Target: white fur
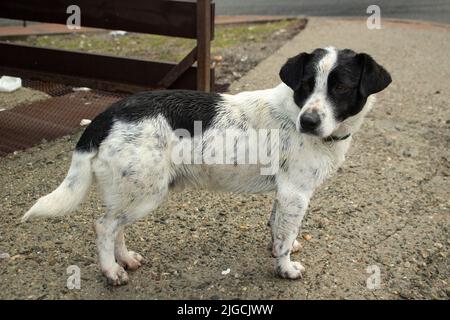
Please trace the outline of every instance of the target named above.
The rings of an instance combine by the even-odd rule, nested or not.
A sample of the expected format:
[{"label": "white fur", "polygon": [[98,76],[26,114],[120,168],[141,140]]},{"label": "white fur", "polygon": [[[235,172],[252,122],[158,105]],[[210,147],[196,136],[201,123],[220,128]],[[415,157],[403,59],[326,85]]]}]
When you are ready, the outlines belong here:
[{"label": "white fur", "polygon": [[132,123],[116,121],[107,137],[101,144],[97,153],[86,153],[74,152],[72,164],[65,180],[55,191],[39,200],[24,216],[23,221],[31,217],[62,215],[74,210],[86,194],[94,173],[107,208],[106,215],[96,222],[97,240],[102,270],[112,284],[119,285],[128,282],[128,276],[122,267],[137,268],[142,260],[141,256],[127,250],[123,238],[123,227],[143,217],[159,206],[164,201],[172,183],[172,190],[190,187],[221,191],[244,192],[263,192],[273,190],[277,192],[270,224],[272,228],[273,246],[272,252],[276,257],[276,270],[280,276],[292,279],[299,278],[304,269],[301,264],[290,260],[291,248],[298,249],[296,238],[310,199],[317,186],[342,164],[352,139],[328,143],[318,136],[300,134],[296,128],[300,114],[316,107],[323,115],[322,136],[354,134],[359,128],[365,115],[371,108],[374,99],[370,97],[363,111],[341,123],[335,121],[326,94],[326,79],[336,62],[336,51],[328,47],[328,53],[318,65],[319,72],[316,80],[317,86],[301,111],[294,101],[292,90],[283,83],[271,89],[240,93],[235,95],[223,95],[223,102],[214,123],[204,133],[203,152],[209,152],[218,145],[214,138],[220,130],[236,129],[245,130],[274,129],[279,130],[279,145],[275,146],[279,151],[280,162],[287,165],[277,170],[272,179],[260,174],[263,163],[210,165],[204,163],[190,164],[177,164],[172,161],[172,151],[181,144],[192,145],[195,139],[179,139],[164,117],[160,116]]},{"label": "white fur", "polygon": [[313,92],[305,103],[297,119],[297,128],[300,129],[300,117],[305,113],[311,112],[314,108],[321,116],[321,124],[317,131],[320,133],[320,136],[325,137],[330,136],[336,128],[337,123],[333,115],[333,108],[328,98],[327,89],[327,82],[328,76],[335,66],[337,61],[337,51],[333,48],[326,48],[327,54],[321,59],[317,65],[317,75],[315,81],[315,86]]},{"label": "white fur", "polygon": [[45,216],[55,216],[67,214],[75,210],[85,197],[91,184],[92,176],[92,172],[91,163],[92,159],[95,155],[95,153],[86,153],[74,152],[72,158],[71,166],[66,177],[60,185],[51,193],[39,199],[36,203],[22,218],[22,223],[30,218]]}]

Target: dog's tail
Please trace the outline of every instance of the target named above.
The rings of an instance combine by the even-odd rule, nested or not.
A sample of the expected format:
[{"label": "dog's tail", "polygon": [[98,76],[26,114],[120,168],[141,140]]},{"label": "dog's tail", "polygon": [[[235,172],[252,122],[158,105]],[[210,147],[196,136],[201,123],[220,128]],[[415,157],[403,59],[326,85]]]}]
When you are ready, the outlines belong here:
[{"label": "dog's tail", "polygon": [[85,151],[76,150],[73,154],[70,168],[65,179],[54,191],[38,200],[21,219],[22,222],[26,221],[31,218],[40,217],[60,216],[68,214],[76,209],[78,206],[84,199],[88,191],[92,181],[92,168],[91,162],[93,157],[97,154],[97,150]]}]

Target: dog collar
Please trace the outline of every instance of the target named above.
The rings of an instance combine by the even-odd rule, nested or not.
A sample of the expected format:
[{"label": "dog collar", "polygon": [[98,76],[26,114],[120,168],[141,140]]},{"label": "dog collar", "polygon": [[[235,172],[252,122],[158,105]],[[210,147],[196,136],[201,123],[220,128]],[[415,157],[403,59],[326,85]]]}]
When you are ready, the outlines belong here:
[{"label": "dog collar", "polygon": [[325,142],[335,142],[342,141],[350,137],[351,135],[350,133],[341,137],[334,136],[332,135],[327,137],[322,140]]}]

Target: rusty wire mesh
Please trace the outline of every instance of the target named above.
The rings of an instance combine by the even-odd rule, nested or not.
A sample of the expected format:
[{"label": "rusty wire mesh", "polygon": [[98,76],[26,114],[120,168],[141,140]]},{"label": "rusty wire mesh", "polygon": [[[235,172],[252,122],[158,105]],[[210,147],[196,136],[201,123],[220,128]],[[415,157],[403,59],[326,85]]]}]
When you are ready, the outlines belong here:
[{"label": "rusty wire mesh", "polygon": [[68,134],[72,134],[82,129],[79,122],[83,119],[92,119],[114,102],[126,96],[126,94],[121,94],[103,91],[91,90],[93,91],[74,91],[73,87],[57,83],[44,82],[35,80],[23,79],[23,86],[47,93],[51,97],[44,100],[19,105],[11,109],[0,112],[0,157],[17,150],[22,150],[45,141],[49,141]]}]

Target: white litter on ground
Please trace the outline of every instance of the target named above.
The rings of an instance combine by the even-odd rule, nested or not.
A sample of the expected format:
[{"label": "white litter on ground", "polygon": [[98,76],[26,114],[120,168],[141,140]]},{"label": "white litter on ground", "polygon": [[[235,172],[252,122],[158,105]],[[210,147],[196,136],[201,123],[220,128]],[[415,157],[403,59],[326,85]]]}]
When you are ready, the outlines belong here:
[{"label": "white litter on ground", "polygon": [[93,89],[86,87],[76,87],[72,88],[72,91],[76,92],[83,91],[90,91]]},{"label": "white litter on ground", "polygon": [[231,269],[229,268],[221,272],[222,275],[226,275],[230,273],[231,271]]},{"label": "white litter on ground", "polygon": [[6,76],[2,76],[0,79],[0,92],[12,92],[22,87],[22,82],[21,78],[15,77]]},{"label": "white litter on ground", "polygon": [[80,122],[80,126],[85,126],[89,125],[92,121],[93,120],[87,119],[82,119]]},{"label": "white litter on ground", "polygon": [[127,35],[126,34],[128,33],[126,31],[117,30],[115,31],[108,32],[110,33],[108,34],[114,37]]}]

